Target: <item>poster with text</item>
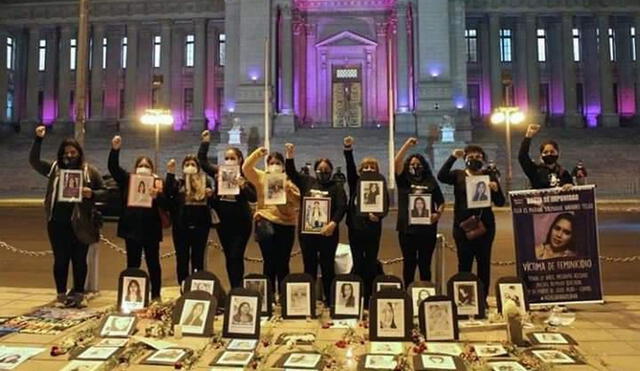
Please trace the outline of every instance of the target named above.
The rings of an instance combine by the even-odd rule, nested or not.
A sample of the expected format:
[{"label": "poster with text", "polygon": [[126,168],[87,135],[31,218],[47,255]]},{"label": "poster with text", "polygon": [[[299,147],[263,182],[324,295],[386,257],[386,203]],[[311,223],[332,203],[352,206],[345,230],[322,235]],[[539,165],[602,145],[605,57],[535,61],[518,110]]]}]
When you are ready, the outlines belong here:
[{"label": "poster with text", "polygon": [[513,220],[517,267],[519,276],[525,284],[528,301],[532,304],[557,304],[585,302],[602,302],[601,270],[599,256],[598,230],[595,187],[591,185],[573,187],[565,192],[554,189],[532,190],[510,192]]}]

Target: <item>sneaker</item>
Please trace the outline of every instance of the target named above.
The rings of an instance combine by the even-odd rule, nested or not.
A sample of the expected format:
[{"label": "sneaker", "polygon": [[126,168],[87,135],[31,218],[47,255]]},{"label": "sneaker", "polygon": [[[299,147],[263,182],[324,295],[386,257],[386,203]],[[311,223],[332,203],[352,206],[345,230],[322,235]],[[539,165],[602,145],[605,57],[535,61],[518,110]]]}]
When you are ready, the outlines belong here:
[{"label": "sneaker", "polygon": [[55,307],[62,307],[66,306],[67,296],[66,294],[62,293],[58,294],[57,294],[55,303],[54,304]]},{"label": "sneaker", "polygon": [[87,304],[85,299],[83,293],[75,293],[71,299],[71,301],[69,307],[76,308],[83,308],[87,306],[86,304]]}]

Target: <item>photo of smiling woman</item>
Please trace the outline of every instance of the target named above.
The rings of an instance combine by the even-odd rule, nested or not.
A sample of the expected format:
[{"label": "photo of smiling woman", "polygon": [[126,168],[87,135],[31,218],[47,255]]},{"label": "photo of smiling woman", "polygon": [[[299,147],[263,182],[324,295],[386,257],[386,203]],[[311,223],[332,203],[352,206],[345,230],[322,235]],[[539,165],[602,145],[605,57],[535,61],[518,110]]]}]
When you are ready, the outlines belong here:
[{"label": "photo of smiling woman", "polygon": [[538,260],[543,260],[566,257],[575,257],[576,255],[573,231],[574,227],[574,216],[570,213],[562,213],[557,215],[551,224],[545,238],[544,242],[535,246],[535,255]]}]

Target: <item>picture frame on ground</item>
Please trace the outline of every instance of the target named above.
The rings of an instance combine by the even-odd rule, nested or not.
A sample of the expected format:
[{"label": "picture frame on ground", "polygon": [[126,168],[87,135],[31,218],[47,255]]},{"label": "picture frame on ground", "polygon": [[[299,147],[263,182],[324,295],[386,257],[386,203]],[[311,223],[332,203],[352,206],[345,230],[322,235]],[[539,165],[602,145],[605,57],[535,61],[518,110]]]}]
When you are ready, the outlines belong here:
[{"label": "picture frame on ground", "polygon": [[537,358],[546,363],[559,364],[575,364],[576,362],[574,359],[565,353],[559,350],[551,349],[534,349],[530,352]]},{"label": "picture frame on ground", "polygon": [[419,305],[421,302],[429,297],[434,296],[437,294],[435,285],[433,283],[425,281],[417,281],[410,284],[408,288],[408,293],[410,294],[413,305],[413,314],[416,318],[419,314]]},{"label": "picture frame on ground", "polygon": [[287,201],[286,191],[286,187],[287,177],[285,173],[265,173],[264,192],[264,205],[285,205]]},{"label": "picture frame on ground", "polygon": [[485,358],[505,356],[509,354],[502,344],[495,343],[497,344],[473,344],[474,350],[478,357]]},{"label": "picture frame on ground", "polygon": [[197,271],[187,277],[183,282],[183,286],[184,292],[201,291],[206,292],[216,298],[217,302],[219,303],[226,299],[226,294],[219,278],[214,273],[204,270]]},{"label": "picture frame on ground", "polygon": [[457,318],[456,307],[453,302],[448,296],[436,295],[428,298],[422,301],[419,306],[419,320],[420,328],[427,341],[454,341],[459,339],[459,332]]},{"label": "picture frame on ground", "polygon": [[375,293],[385,289],[392,289],[403,290],[403,282],[398,276],[381,274],[374,278],[372,285],[372,289]]},{"label": "picture frame on ground", "polygon": [[430,353],[438,353],[450,355],[455,356],[460,356],[464,351],[461,345],[457,343],[435,342],[427,342],[427,351]]},{"label": "picture frame on ground", "polygon": [[529,304],[527,299],[526,290],[522,281],[517,277],[502,277],[495,283],[496,295],[496,299],[498,310],[498,312],[503,314],[504,305],[508,302],[512,302],[519,310],[522,315],[529,310]]},{"label": "picture frame on ground", "polygon": [[152,189],[154,188],[154,177],[151,175],[130,174],[129,179],[127,201],[127,206],[132,207],[151,208],[153,203]]},{"label": "picture frame on ground", "polygon": [[384,213],[385,206],[384,203],[384,189],[385,185],[383,180],[364,180],[360,179],[359,198],[360,213]]},{"label": "picture frame on ground", "polygon": [[489,362],[486,364],[490,367],[492,371],[527,371],[527,368],[523,366],[523,365],[516,361],[508,361],[501,361]]},{"label": "picture frame on ground", "polygon": [[457,368],[455,360],[453,356],[449,355],[428,353],[420,354],[421,369],[436,370],[456,370]]},{"label": "picture frame on ground", "polygon": [[202,172],[194,174],[184,174],[185,190],[185,205],[207,205],[207,200],[206,193],[207,183],[206,174]]},{"label": "picture frame on ground", "polygon": [[81,170],[60,169],[59,177],[57,201],[60,202],[70,202],[77,203],[82,202],[83,177],[83,171]]},{"label": "picture frame on ground", "polygon": [[290,274],[283,279],[282,288],[282,296],[281,301],[283,304],[283,319],[304,319],[308,317],[315,318],[315,296],[313,280],[308,274]]},{"label": "picture frame on ground", "polygon": [[104,361],[91,361],[75,360],[71,360],[67,365],[59,371],[97,371],[101,369],[104,364]]},{"label": "picture frame on ground", "polygon": [[238,179],[241,173],[239,165],[227,165],[223,164],[218,166],[218,181],[217,194],[221,196],[234,196],[240,194],[240,188],[238,183]]},{"label": "picture frame on ground", "polygon": [[261,306],[259,294],[251,290],[242,288],[233,288],[228,296],[225,308],[223,332],[223,337],[234,338],[242,338],[259,339],[260,335],[260,308]]},{"label": "picture frame on ground", "polygon": [[363,282],[357,275],[339,275],[335,277],[332,286],[332,296],[331,317],[336,319],[359,318],[361,310]]},{"label": "picture frame on ground", "polygon": [[466,184],[467,208],[471,209],[491,207],[491,191],[489,186],[490,178],[488,175],[480,175],[478,176],[467,176],[465,179]]},{"label": "picture frame on ground", "polygon": [[394,370],[397,366],[397,361],[396,356],[392,355],[387,355],[365,354],[364,367],[366,369],[373,369]]},{"label": "picture frame on ground", "polygon": [[203,291],[208,293],[213,296],[215,292],[214,290],[215,286],[215,281],[211,280],[193,279],[192,279],[190,283],[190,291]]},{"label": "picture frame on ground", "polygon": [[214,362],[215,365],[234,366],[246,367],[254,357],[254,351],[223,351],[217,358]]},{"label": "picture frame on ground", "polygon": [[481,318],[485,318],[485,303],[484,288],[481,282],[475,274],[468,272],[461,272],[452,276],[449,280],[447,284],[448,295],[453,299],[456,306],[457,315],[458,319]]},{"label": "picture frame on ground", "polygon": [[181,361],[185,358],[188,354],[187,350],[179,348],[167,348],[154,351],[146,357],[144,359],[142,363],[144,364],[161,365],[172,366]]},{"label": "picture frame on ground", "polygon": [[10,370],[15,369],[32,357],[44,351],[45,348],[30,347],[14,346],[0,346],[0,369],[5,370]]},{"label": "picture frame on ground", "polygon": [[402,342],[377,342],[373,341],[375,342],[370,342],[369,353],[374,354],[402,354],[404,351]]},{"label": "picture frame on ground", "polygon": [[276,345],[280,345],[284,344],[293,343],[297,345],[312,345],[316,341],[316,337],[315,333],[311,332],[294,332],[292,333],[281,333],[276,340]]},{"label": "picture frame on ground", "polygon": [[255,350],[258,344],[258,340],[254,339],[233,339],[227,344],[226,349],[228,350],[232,350],[251,351]]},{"label": "picture frame on ground", "polygon": [[119,347],[97,347],[93,346],[85,349],[80,353],[76,356],[76,359],[87,360],[108,360],[112,356],[117,353],[120,349]]},{"label": "picture frame on ground", "polygon": [[118,307],[120,312],[127,314],[137,310],[143,309],[147,307],[149,302],[149,279],[147,273],[141,269],[133,268],[128,268],[120,273],[118,291]]},{"label": "picture frame on ground", "polygon": [[212,335],[213,331],[213,322],[217,307],[217,302],[216,298],[203,291],[192,291],[184,294],[177,300],[174,311],[173,323],[180,326],[183,335],[188,336],[199,336],[208,337]]},{"label": "picture frame on ground", "polygon": [[322,355],[317,353],[290,353],[284,362],[284,368],[316,368],[319,364],[322,358]]},{"label": "picture frame on ground", "polygon": [[431,213],[432,199],[430,194],[409,194],[409,200],[408,217],[409,225],[431,225]]},{"label": "picture frame on ground", "polygon": [[273,294],[270,287],[268,277],[264,275],[256,274],[248,274],[243,279],[243,288],[251,290],[256,292],[260,295],[261,301],[261,308],[260,312],[261,316],[266,316],[271,317],[272,313]]},{"label": "picture frame on ground", "polygon": [[116,347],[125,347],[127,344],[129,340],[128,338],[105,338],[100,341],[93,346],[97,346]]},{"label": "picture frame on ground", "polygon": [[[104,320],[99,332],[100,337],[121,338],[126,338],[133,334],[137,320],[135,316],[115,314],[110,314]],[[113,345],[113,347],[119,347],[119,345]]]},{"label": "picture frame on ground", "polygon": [[404,341],[410,337],[411,327],[413,321],[412,310],[412,306],[410,298],[405,292],[397,290],[383,290],[383,291],[373,294],[370,300],[370,324],[369,328],[370,336],[370,341]]},{"label": "picture frame on ground", "polygon": [[560,333],[548,332],[536,332],[528,334],[530,339],[536,344],[547,345],[564,345],[575,344],[575,340],[574,342],[573,339],[568,339],[565,334]]},{"label": "picture frame on ground", "polygon": [[302,229],[301,233],[308,234],[320,234],[325,226],[330,223],[331,213],[331,198],[325,197],[303,197],[302,218]]}]

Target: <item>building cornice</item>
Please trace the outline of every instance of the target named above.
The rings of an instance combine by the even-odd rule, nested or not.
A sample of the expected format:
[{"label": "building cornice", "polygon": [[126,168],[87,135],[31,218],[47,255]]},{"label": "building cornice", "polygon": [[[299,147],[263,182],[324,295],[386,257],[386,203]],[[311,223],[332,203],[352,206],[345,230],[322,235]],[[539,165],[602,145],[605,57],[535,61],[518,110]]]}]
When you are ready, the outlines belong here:
[{"label": "building cornice", "polygon": [[489,12],[512,13],[530,12],[545,13],[570,12],[579,13],[589,13],[606,11],[608,13],[621,13],[628,14],[631,12],[640,12],[640,2],[637,0],[466,0],[466,12]]}]

